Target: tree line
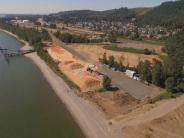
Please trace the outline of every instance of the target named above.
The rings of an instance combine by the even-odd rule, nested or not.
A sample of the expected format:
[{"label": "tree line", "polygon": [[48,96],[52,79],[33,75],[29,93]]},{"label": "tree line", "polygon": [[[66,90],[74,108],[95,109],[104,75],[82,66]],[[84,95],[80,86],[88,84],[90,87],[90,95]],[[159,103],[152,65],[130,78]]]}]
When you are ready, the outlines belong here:
[{"label": "tree line", "polygon": [[68,43],[97,43],[102,42],[102,39],[89,39],[88,37],[80,35],[76,35],[68,33],[61,33],[58,31],[55,33],[53,34],[63,42]]},{"label": "tree line", "polygon": [[48,15],[49,16],[44,16],[44,19],[47,21],[63,21],[73,23],[79,22],[94,21],[111,21],[109,22],[120,21],[127,22],[129,21],[137,15],[134,14],[136,13],[131,10],[127,8],[121,8],[117,9],[113,9],[104,11],[100,11],[82,10],[77,10],[62,12],[57,13]]},{"label": "tree line", "polygon": [[80,89],[80,88],[68,79],[60,70],[57,63],[49,56],[48,52],[44,48],[45,44],[44,46],[43,41],[51,41],[51,38],[47,30],[42,29],[41,31],[37,30],[38,29],[28,28],[22,28],[18,26],[15,26],[10,23],[6,23],[5,21],[1,20],[0,21],[0,28],[1,28],[10,32],[11,32],[16,35],[20,38],[28,42],[29,42],[30,45],[33,46],[39,57],[45,61],[53,71],[63,78],[66,82],[71,88],[75,88]]},{"label": "tree line", "polygon": [[140,74],[140,78],[145,81],[149,83],[152,83],[160,87],[166,88],[169,92],[177,93],[178,92],[184,92],[184,30],[169,39],[166,45],[166,50],[167,56],[162,60],[164,61],[154,60],[153,64],[148,61],[147,60],[143,62],[141,61],[137,67],[138,73]]},{"label": "tree line", "polygon": [[14,34],[15,34],[20,38],[28,42],[32,45],[34,45],[38,43],[41,43],[43,41],[51,41],[50,35],[48,33],[45,29],[43,29],[40,31],[36,30],[38,29],[28,28],[22,28],[17,25],[18,26],[15,26],[10,23],[5,23],[5,22],[1,20],[0,22],[0,26],[1,28],[13,33]]},{"label": "tree line", "polygon": [[136,71],[142,81],[146,82],[149,84],[153,84],[160,87],[165,88],[170,92],[176,93],[179,92],[184,92],[184,30],[169,39],[166,45],[165,49],[167,54],[164,58],[163,61],[155,59],[151,62],[147,60],[143,61],[140,61],[137,67],[133,68],[127,67],[129,66],[124,66],[122,62],[120,60],[119,64],[115,59],[114,56],[109,56],[108,59],[105,52],[102,58],[103,59],[99,59],[101,63],[109,66],[109,67],[119,71],[124,72],[127,70],[125,69],[130,69]]}]

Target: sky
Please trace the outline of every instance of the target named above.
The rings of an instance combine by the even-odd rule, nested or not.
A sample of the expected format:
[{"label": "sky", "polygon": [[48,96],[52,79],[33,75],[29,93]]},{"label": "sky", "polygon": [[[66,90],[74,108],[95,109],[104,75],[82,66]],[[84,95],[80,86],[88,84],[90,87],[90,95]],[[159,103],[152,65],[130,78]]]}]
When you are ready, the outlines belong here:
[{"label": "sky", "polygon": [[0,13],[18,13],[23,14],[21,13],[30,14],[46,14],[53,13],[61,11],[74,10],[82,9],[99,10],[104,10],[116,8],[125,7],[131,8],[138,7],[150,7],[158,5],[164,2],[169,0],[0,0]]}]

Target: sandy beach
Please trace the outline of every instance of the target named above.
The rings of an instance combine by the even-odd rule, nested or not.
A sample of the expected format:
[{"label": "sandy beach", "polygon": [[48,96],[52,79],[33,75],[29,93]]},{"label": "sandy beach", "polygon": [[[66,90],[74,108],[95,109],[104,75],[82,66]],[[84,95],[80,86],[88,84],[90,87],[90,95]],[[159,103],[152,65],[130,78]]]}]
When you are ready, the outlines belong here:
[{"label": "sandy beach", "polygon": [[[89,101],[85,100],[77,95],[75,91],[69,88],[69,87],[64,81],[64,80],[54,73],[44,61],[35,53],[31,53],[26,55],[25,56],[33,61],[38,67],[42,73],[45,78],[49,83],[55,92],[72,116],[75,121],[79,126],[83,132],[86,137],[91,138],[118,138],[120,137],[120,133],[114,132],[109,123],[105,117],[100,110],[93,105]],[[23,48],[31,48],[28,43],[23,40],[20,39],[15,35],[5,30],[0,29],[0,31],[1,31],[5,32],[14,37],[19,41],[25,44]]]},{"label": "sandy beach", "polygon": [[36,53],[34,53],[26,55],[26,57],[30,58],[39,68],[43,74],[58,96],[61,100],[66,106],[68,110],[71,114],[74,119],[80,127],[86,136],[86,137],[93,138],[110,138],[114,137],[110,130],[108,123],[105,118],[98,109],[93,106],[92,104],[85,100],[77,96],[74,91],[69,88],[66,83],[49,68],[45,62],[38,57]]}]

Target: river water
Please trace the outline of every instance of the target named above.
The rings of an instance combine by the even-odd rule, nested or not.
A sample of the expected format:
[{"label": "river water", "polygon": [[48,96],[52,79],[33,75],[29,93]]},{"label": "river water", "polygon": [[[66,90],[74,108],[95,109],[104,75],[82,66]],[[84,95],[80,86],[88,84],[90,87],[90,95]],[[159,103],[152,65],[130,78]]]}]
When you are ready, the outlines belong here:
[{"label": "river water", "polygon": [[[84,138],[78,126],[74,122],[70,115],[67,111],[54,92],[42,75],[37,67],[31,60],[24,57],[18,57],[10,58],[8,62],[0,52],[0,138]],[[3,32],[0,32],[0,47],[11,49],[20,49],[22,44],[15,39],[11,36]]]}]

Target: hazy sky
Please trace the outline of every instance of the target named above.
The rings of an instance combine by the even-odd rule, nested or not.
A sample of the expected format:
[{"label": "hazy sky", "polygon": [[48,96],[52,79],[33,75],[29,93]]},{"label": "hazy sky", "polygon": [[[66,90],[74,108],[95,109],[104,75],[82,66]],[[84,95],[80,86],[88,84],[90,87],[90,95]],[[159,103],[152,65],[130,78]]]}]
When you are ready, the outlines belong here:
[{"label": "hazy sky", "polygon": [[169,0],[0,0],[0,13],[34,13],[32,14],[40,13],[38,14],[45,13],[51,13],[61,11],[71,10],[80,9],[85,9],[102,10],[115,8],[126,7],[132,8],[133,7],[148,7],[158,5],[163,2]]}]

